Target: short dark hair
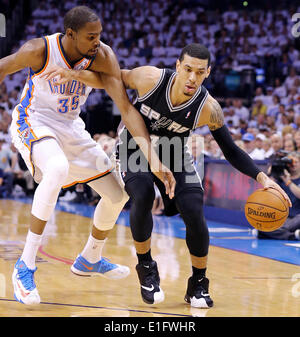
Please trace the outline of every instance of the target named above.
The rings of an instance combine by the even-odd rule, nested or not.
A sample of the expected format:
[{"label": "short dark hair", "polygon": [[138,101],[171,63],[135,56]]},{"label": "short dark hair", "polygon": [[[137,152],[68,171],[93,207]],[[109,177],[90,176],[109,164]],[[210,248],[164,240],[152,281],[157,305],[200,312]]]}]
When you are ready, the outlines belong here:
[{"label": "short dark hair", "polygon": [[77,32],[79,30],[87,23],[90,22],[94,22],[99,20],[98,16],[93,10],[86,6],[78,6],[71,9],[65,14],[64,19],[64,27],[65,31],[69,28]]},{"label": "short dark hair", "polygon": [[196,43],[192,43],[187,45],[182,49],[179,59],[180,62],[184,59],[184,55],[187,54],[192,57],[193,57],[205,60],[206,58],[208,61],[208,68],[210,65],[211,58],[209,50],[204,45]]}]

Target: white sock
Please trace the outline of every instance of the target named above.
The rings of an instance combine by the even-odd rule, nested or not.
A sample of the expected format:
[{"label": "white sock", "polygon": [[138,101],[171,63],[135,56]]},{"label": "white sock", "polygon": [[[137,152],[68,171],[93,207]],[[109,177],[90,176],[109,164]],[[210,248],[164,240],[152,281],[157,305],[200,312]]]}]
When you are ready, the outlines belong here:
[{"label": "white sock", "polygon": [[29,230],[26,238],[26,242],[24,248],[21,258],[25,263],[29,269],[34,269],[35,267],[35,261],[38,249],[41,243],[42,239],[42,235],[39,235],[34,233]]},{"label": "white sock", "polygon": [[87,261],[91,263],[95,263],[99,261],[101,258],[102,254],[102,250],[107,239],[101,240],[95,239],[91,233],[86,244],[81,254]]}]

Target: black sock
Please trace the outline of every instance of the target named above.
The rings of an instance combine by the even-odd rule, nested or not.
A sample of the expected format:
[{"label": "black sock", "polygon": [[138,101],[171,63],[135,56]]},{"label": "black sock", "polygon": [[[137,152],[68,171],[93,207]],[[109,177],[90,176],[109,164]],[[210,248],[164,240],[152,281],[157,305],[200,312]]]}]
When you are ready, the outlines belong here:
[{"label": "black sock", "polygon": [[202,278],[206,276],[206,268],[200,269],[197,268],[193,266],[192,265],[193,277],[197,277]]},{"label": "black sock", "polygon": [[147,253],[143,254],[138,254],[137,252],[138,262],[140,264],[144,262],[149,262],[153,261],[151,254],[151,248]]}]

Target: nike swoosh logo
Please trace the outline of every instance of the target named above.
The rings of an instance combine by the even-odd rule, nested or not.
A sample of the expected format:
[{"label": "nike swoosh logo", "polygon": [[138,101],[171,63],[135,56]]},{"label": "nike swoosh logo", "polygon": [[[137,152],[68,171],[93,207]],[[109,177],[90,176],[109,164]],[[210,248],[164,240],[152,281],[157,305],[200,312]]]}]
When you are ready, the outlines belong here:
[{"label": "nike swoosh logo", "polygon": [[147,287],[142,285],[141,287],[146,290],[149,291],[153,291],[154,289],[153,283],[152,285],[151,283],[151,287]]},{"label": "nike swoosh logo", "polygon": [[204,297],[206,297],[211,296],[207,293],[204,293],[202,290],[201,295]]},{"label": "nike swoosh logo", "polygon": [[81,264],[89,270],[92,270],[93,268],[94,267],[90,267],[85,264],[82,262],[80,262]]},{"label": "nike swoosh logo", "polygon": [[16,282],[19,289],[21,293],[24,298],[28,296],[30,293],[31,292],[25,292],[22,288],[18,282],[19,281]]}]

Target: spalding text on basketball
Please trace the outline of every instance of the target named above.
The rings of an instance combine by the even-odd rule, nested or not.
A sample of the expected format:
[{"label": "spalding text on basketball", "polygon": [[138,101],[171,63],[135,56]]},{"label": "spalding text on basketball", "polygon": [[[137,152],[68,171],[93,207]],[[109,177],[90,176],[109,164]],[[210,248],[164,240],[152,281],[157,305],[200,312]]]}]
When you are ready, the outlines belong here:
[{"label": "spalding text on basketball", "polygon": [[270,212],[258,211],[249,207],[248,208],[248,214],[250,215],[254,215],[259,216],[270,219],[275,219],[275,212]]}]

